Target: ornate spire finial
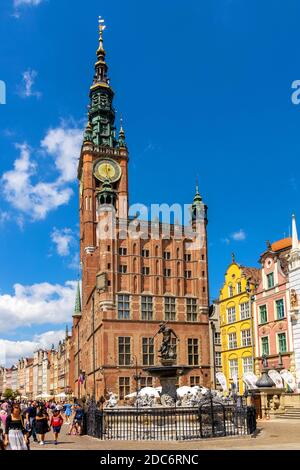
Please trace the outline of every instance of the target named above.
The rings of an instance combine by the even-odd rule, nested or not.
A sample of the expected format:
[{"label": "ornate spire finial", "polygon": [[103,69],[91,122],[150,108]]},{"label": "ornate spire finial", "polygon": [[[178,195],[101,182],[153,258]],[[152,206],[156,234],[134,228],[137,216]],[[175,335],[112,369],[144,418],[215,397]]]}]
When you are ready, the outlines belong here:
[{"label": "ornate spire finial", "polygon": [[266,246],[267,244],[267,249],[270,250],[272,250],[272,246],[270,241],[268,240],[267,239]]},{"label": "ornate spire finial", "polygon": [[235,263],[235,253],[233,252],[231,253],[232,259],[232,263]]},{"label": "ornate spire finial", "polygon": [[199,178],[197,174],[196,179],[196,194],[199,194]]},{"label": "ornate spire finial", "polygon": [[104,52],[103,41],[103,31],[105,30],[106,26],[104,23],[104,20],[100,15],[98,20],[99,26],[99,47],[97,53],[100,52]]},{"label": "ornate spire finial", "polygon": [[118,143],[119,141],[119,147],[128,147],[126,146],[125,137],[125,133],[123,127],[123,117],[121,113],[120,118],[120,127]]}]

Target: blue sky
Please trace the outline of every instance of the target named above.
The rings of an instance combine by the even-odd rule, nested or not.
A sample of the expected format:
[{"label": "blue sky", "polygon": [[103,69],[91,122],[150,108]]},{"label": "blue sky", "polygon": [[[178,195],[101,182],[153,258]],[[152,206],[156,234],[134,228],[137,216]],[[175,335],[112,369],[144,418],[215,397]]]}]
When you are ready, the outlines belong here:
[{"label": "blue sky", "polygon": [[29,353],[33,344],[43,344],[61,337],[65,324],[71,319],[75,281],[78,273],[77,237],[78,229],[77,183],[74,178],[78,148],[85,119],[97,45],[97,17],[102,14],[106,21],[105,42],[111,82],[116,94],[114,104],[119,116],[122,111],[130,155],[130,202],[153,203],[190,203],[194,195],[196,174],[199,178],[200,191],[208,207],[209,262],[211,297],[217,297],[232,250],[241,264],[256,266],[266,240],[275,240],[288,235],[293,211],[300,221],[299,185],[300,121],[300,106],[291,103],[292,82],[300,78],[299,42],[300,34],[298,21],[300,9],[298,1],[268,1],[212,0],[208,2],[195,0],[113,1],[92,0],[71,2],[67,0],[2,0],[0,23],[0,77],[7,85],[7,105],[0,105],[0,171],[1,175],[0,232],[0,335],[11,359],[18,353]]}]

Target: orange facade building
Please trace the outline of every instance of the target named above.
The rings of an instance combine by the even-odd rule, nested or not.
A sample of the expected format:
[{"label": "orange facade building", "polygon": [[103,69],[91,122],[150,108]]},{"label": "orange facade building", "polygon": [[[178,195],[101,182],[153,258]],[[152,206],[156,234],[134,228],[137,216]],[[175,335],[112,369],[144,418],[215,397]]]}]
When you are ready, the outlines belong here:
[{"label": "orange facade building", "polygon": [[154,337],[159,328],[160,322],[167,322],[179,337],[174,345],[178,365],[188,365],[192,367],[188,375],[179,379],[180,384],[211,386],[208,312],[209,302],[207,244],[206,230],[207,222],[207,209],[197,189],[194,201],[190,208],[188,223],[161,223],[158,217],[141,220],[137,215],[129,216],[129,181],[128,168],[129,154],[122,125],[117,139],[115,125],[115,112],[112,104],[114,93],[109,83],[102,37],[102,28],[100,24],[100,39],[93,85],[90,90],[89,120],[86,129],[78,168],[80,215],[80,257],[82,268],[82,297],[78,288],[75,311],[73,317],[72,342],[71,348],[74,376],[73,393],[79,397],[96,395],[96,399],[110,391],[116,393],[121,401],[130,392],[135,391],[137,386],[159,385],[142,370],[147,366],[159,364],[158,350],[162,339],[158,336]]}]

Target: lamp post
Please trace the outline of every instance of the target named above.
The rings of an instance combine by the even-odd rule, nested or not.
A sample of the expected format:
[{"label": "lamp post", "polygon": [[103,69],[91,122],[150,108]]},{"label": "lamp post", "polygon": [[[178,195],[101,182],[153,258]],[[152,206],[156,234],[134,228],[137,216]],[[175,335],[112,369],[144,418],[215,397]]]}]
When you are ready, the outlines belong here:
[{"label": "lamp post", "polygon": [[142,374],[140,371],[138,374],[138,366],[136,354],[132,356],[132,361],[131,361],[135,366],[135,374],[133,377],[136,383],[136,406],[138,409],[138,394],[140,390],[140,382],[142,378]]}]

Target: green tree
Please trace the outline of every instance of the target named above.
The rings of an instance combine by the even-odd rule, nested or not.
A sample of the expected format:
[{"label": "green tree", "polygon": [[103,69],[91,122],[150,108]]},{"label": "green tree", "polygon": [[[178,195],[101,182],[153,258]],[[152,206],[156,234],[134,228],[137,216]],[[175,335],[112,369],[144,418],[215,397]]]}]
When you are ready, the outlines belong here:
[{"label": "green tree", "polygon": [[9,389],[6,389],[3,395],[4,398],[7,399],[16,399],[19,395],[20,397],[20,392],[18,390],[14,391],[12,389],[8,388]]},{"label": "green tree", "polygon": [[13,390],[9,388],[8,388],[4,391],[3,396],[6,399],[14,399],[15,394]]}]

